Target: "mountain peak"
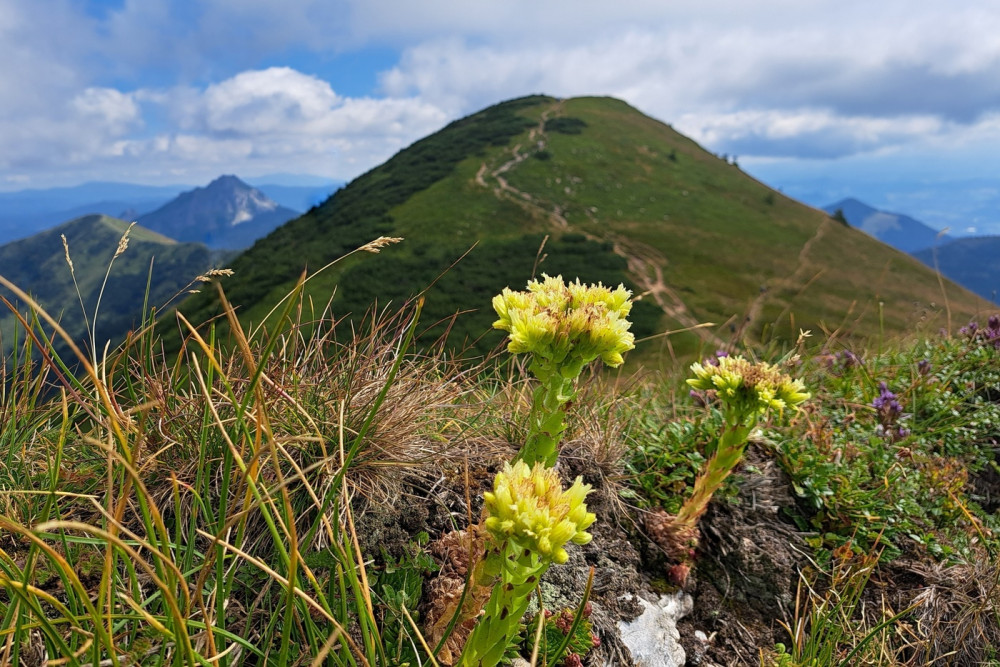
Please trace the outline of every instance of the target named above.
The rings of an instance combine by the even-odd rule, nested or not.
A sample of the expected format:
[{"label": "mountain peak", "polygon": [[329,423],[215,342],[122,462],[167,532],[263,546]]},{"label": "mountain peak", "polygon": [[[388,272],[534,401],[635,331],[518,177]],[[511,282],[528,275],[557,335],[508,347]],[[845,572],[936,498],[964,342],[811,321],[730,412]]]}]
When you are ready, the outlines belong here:
[{"label": "mountain peak", "polygon": [[297,212],[280,206],[259,190],[247,184],[234,175],[222,175],[206,186],[185,192],[159,209],[140,217],[139,223],[176,240],[202,242],[212,248],[238,249],[247,246],[279,225],[296,216]]},{"label": "mountain peak", "polygon": [[[671,354],[693,354],[751,336],[794,341],[801,328],[819,331],[850,318],[854,336],[908,329],[915,304],[941,303],[941,288],[936,275],[917,261],[772,190],[660,122],[614,99],[531,96],[498,104],[461,119],[420,140],[358,178],[320,205],[261,240],[233,262],[239,279],[228,284],[227,296],[248,320],[260,321],[270,309],[261,296],[292,291],[304,268],[314,270],[382,235],[408,238],[378,258],[342,264],[305,288],[304,297],[329,300],[332,284],[337,286],[331,309],[360,316],[377,300],[401,303],[417,292],[426,298],[424,318],[450,323],[455,312],[464,313],[449,330],[454,341],[480,341],[484,352],[500,342],[491,335],[490,299],[505,286],[516,288],[541,271],[587,282],[620,283],[646,296],[633,310],[634,331],[686,330],[671,340]],[[983,302],[951,284],[947,295],[954,312],[973,313]],[[218,310],[207,293],[190,302],[186,315],[205,320]],[[716,332],[699,324],[710,321],[727,323]],[[545,235],[544,265],[538,251]]]},{"label": "mountain peak", "polygon": [[844,211],[846,216],[846,210],[875,212],[877,209],[853,197],[847,197],[835,203],[822,207],[826,211],[835,211],[839,209]]},{"label": "mountain peak", "polygon": [[223,188],[237,188],[249,190],[254,188],[243,181],[235,175],[222,175],[210,182],[204,189],[209,190]]},{"label": "mountain peak", "polygon": [[877,239],[904,252],[912,253],[932,246],[948,237],[918,220],[901,214],[880,210],[870,205],[853,198],[847,198],[822,208],[831,215],[839,210],[851,226],[858,228]]}]

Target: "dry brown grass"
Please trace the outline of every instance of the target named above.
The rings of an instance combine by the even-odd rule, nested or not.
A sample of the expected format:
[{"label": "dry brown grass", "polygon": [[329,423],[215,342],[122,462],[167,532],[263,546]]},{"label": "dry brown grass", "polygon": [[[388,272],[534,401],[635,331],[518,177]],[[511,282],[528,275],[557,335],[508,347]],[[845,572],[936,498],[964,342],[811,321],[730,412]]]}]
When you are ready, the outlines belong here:
[{"label": "dry brown grass", "polygon": [[938,564],[923,564],[918,566],[918,572],[927,581],[927,587],[913,600],[916,606],[917,629],[924,641],[912,664],[973,665],[987,664],[990,659],[996,660],[1000,647],[1000,566],[984,554],[984,558],[973,563],[952,565]]}]

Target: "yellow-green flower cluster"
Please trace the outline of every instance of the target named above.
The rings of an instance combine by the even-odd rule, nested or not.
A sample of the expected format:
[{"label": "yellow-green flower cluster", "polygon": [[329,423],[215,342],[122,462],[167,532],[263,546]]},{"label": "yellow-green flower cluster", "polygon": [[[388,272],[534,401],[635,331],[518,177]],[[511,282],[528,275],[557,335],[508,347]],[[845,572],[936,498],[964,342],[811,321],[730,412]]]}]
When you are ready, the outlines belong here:
[{"label": "yellow-green flower cluster", "polygon": [[616,367],[623,363],[623,353],[634,348],[634,335],[628,331],[632,324],[626,319],[631,309],[631,292],[620,285],[614,290],[602,285],[584,285],[578,280],[566,285],[561,276],[551,277],[543,274],[543,281],[529,281],[526,292],[511,291],[508,287],[493,299],[493,306],[500,318],[492,325],[511,334],[508,349],[511,353],[530,352],[555,363],[561,363],[571,355],[586,364],[599,357],[609,366]]},{"label": "yellow-green flower cluster", "polygon": [[688,384],[698,390],[715,390],[720,400],[745,417],[764,413],[771,408],[780,410],[796,406],[809,398],[810,394],[801,380],[792,378],[774,366],[763,362],[751,362],[739,356],[726,356],[718,359],[717,365],[696,363],[690,366],[696,377],[687,380]]},{"label": "yellow-green flower cluster", "polygon": [[592,536],[585,531],[595,520],[595,515],[587,511],[584,500],[591,487],[578,478],[568,489],[563,490],[557,472],[538,463],[531,468],[521,460],[512,465],[506,463],[503,469],[495,478],[493,492],[483,493],[487,514],[485,526],[498,541],[509,540],[547,560],[560,564],[566,562],[568,555],[563,547],[568,542],[587,544]]}]

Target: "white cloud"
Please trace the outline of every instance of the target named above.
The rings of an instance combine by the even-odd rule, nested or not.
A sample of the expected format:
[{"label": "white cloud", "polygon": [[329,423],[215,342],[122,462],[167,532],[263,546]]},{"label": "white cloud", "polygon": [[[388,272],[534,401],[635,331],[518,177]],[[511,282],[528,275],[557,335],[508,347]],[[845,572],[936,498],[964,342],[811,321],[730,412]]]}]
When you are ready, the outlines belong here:
[{"label": "white cloud", "polygon": [[845,117],[823,110],[750,110],[719,114],[685,114],[676,121],[677,129],[699,142],[709,146],[726,146],[730,152],[755,156],[794,156],[812,158],[832,158],[864,152],[889,149],[906,143],[922,141],[925,137],[942,133],[951,126],[932,116],[918,116],[887,118],[865,116]]},{"label": "white cloud", "polygon": [[121,134],[136,125],[140,120],[140,108],[132,96],[111,88],[103,88],[89,87],[71,100],[70,107],[78,114],[80,119],[88,119],[105,128],[107,134]]},{"label": "white cloud", "polygon": [[340,101],[328,83],[285,67],[243,72],[222,82],[209,86],[202,98],[205,128],[217,133],[231,131],[239,134],[252,135],[274,132],[284,132],[314,125],[329,113]]},{"label": "white cloud", "polygon": [[[947,137],[950,142],[978,133],[1000,106],[1000,82],[994,74],[1000,64],[1000,16],[961,1],[947,8],[916,11],[908,3],[809,3],[809,8],[775,1],[750,17],[735,3],[715,2],[695,9],[692,4],[661,12],[645,25],[630,24],[603,31],[575,15],[567,21],[590,30],[567,46],[567,30],[549,23],[546,9],[524,29],[529,36],[551,28],[551,39],[444,39],[427,41],[406,50],[398,65],[381,74],[382,89],[388,94],[417,96],[445,108],[468,112],[498,100],[536,92],[565,96],[596,94],[618,96],[654,116],[673,124],[715,150],[760,156],[836,157]],[[630,16],[631,4],[614,4],[620,16]]]},{"label": "white cloud", "polygon": [[[220,0],[125,0],[116,7],[65,0],[0,0],[0,181],[31,174],[59,174],[93,162],[93,170],[129,174],[131,169],[206,170],[229,162],[231,170],[272,168],[349,177],[456,117],[504,99],[530,93],[616,96],[686,132],[714,150],[750,156],[828,157],[884,152],[911,145],[999,152],[1000,78],[1000,14],[985,0],[954,0],[948,3],[771,0],[619,0],[509,0],[505,2],[434,0]],[[332,63],[341,53],[367,48],[400,52],[398,63],[381,73],[381,97],[345,96]]]},{"label": "white cloud", "polygon": [[146,93],[146,97],[167,106],[173,116],[186,118],[185,125],[188,134],[214,146],[218,141],[236,138],[247,140],[253,148],[245,156],[248,161],[286,159],[287,163],[279,166],[285,170],[296,168],[296,159],[309,159],[314,163],[321,158],[329,161],[320,172],[347,178],[356,174],[357,165],[373,166],[407,144],[439,128],[447,122],[449,116],[438,107],[413,97],[355,98],[338,96],[327,81],[287,68],[270,68],[265,70],[244,72],[209,87],[202,92],[186,90],[182,94]]},{"label": "white cloud", "polygon": [[[62,111],[33,119],[14,132],[0,123],[0,170],[27,167],[52,174],[78,174],[82,168],[118,178],[162,180],[165,175],[188,182],[200,182],[228,171],[247,176],[270,172],[315,173],[345,180],[387,159],[400,148],[444,125],[449,118],[443,110],[413,97],[353,98],[337,95],[328,82],[286,67],[243,72],[202,89],[185,87],[124,92],[110,88],[88,87],[64,104]],[[145,116],[169,118],[176,128],[149,132]]]}]

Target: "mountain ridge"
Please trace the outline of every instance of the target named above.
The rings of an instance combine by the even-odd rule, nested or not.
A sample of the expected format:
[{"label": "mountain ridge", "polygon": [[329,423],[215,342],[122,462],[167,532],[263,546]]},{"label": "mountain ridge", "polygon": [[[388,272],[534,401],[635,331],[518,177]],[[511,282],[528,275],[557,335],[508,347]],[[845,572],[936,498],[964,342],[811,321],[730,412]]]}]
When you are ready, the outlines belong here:
[{"label": "mountain ridge", "polygon": [[[113,181],[95,181],[72,186],[37,188],[0,192],[0,245],[27,237],[70,220],[90,214],[100,214],[132,221],[165,205],[183,192],[195,189],[192,185],[155,186]],[[274,183],[253,179],[254,187],[285,208],[298,212],[307,210],[328,198],[342,183],[316,177],[276,174]]]},{"label": "mountain ridge", "polygon": [[833,216],[839,210],[850,225],[859,229],[893,247],[908,253],[912,253],[947,242],[953,238],[943,232],[936,230],[922,222],[905,214],[894,213],[878,209],[855,198],[847,198],[826,206],[822,209]]},{"label": "mountain ridge", "polygon": [[[503,286],[520,287],[535,272],[557,273],[570,264],[584,280],[627,281],[642,298],[645,336],[652,331],[690,329],[670,340],[661,338],[656,356],[678,349],[688,353],[740,337],[796,339],[799,327],[873,335],[881,329],[906,332],[918,318],[935,319],[942,296],[936,276],[915,259],[875,241],[861,231],[835,224],[827,215],[777,193],[664,124],[613,98],[556,98],[532,96],[495,105],[457,121],[419,141],[358,178],[314,210],[280,228],[235,260],[236,279],[227,285],[228,295],[247,321],[259,322],[306,268],[312,272],[380,235],[407,237],[407,241],[371,259],[352,256],[307,284],[307,295],[324,304],[332,293],[337,313],[362,313],[374,300],[399,302],[429,284],[424,311],[431,323],[464,311],[459,334],[488,348],[500,339],[489,335],[489,297]],[[956,286],[947,285],[948,299],[956,312],[975,312],[986,304]],[[196,322],[217,312],[206,296],[183,305]],[[600,264],[607,271],[600,276],[586,268]],[[716,322],[714,327],[689,328],[704,322]]]},{"label": "mountain ridge", "polygon": [[[54,317],[61,318],[64,329],[79,342],[89,339],[88,320],[91,326],[99,296],[101,305],[96,324],[97,341],[118,340],[141,321],[147,283],[150,277],[149,306],[160,306],[211,266],[213,257],[210,250],[198,244],[181,243],[131,223],[103,215],[95,214],[80,217],[29,237],[0,246],[0,274],[31,295]],[[5,308],[0,313],[0,352],[7,354],[13,341],[16,317]],[[25,307],[7,290],[0,288],[0,292],[23,311]],[[119,253],[121,238],[128,232],[127,247]],[[111,269],[106,286],[102,285],[110,263]],[[86,316],[80,310],[82,301]]]}]

